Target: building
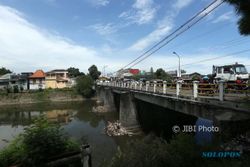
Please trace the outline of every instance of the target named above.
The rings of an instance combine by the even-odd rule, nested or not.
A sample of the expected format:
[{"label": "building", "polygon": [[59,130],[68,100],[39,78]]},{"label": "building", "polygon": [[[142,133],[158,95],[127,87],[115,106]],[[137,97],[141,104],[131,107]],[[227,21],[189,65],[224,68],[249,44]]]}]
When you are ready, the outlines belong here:
[{"label": "building", "polygon": [[34,74],[31,72],[23,72],[19,75],[18,76],[18,82],[21,88],[21,89],[25,90],[29,90],[30,88],[29,77]]},{"label": "building", "polygon": [[49,72],[46,73],[45,82],[46,88],[54,88],[52,89],[58,88],[62,88],[71,87],[72,83],[69,77],[68,72],[67,70],[59,69],[55,70],[53,70]]},{"label": "building", "polygon": [[29,87],[28,76],[32,74],[33,73],[29,73],[29,75],[26,73],[19,74],[17,75],[13,73],[10,73],[6,74],[0,77],[0,89],[13,89],[16,85],[17,87],[20,91],[21,91],[29,89]]},{"label": "building", "polygon": [[9,88],[11,76],[13,74],[9,73],[1,76],[0,77],[0,89],[5,89]]},{"label": "building", "polygon": [[119,70],[117,73],[117,76],[115,77],[120,78],[129,78],[135,75],[136,75],[140,74],[140,70],[138,69],[121,69],[123,70]]},{"label": "building", "polygon": [[45,89],[45,74],[42,70],[38,70],[30,76],[28,78],[30,91],[31,90]]}]

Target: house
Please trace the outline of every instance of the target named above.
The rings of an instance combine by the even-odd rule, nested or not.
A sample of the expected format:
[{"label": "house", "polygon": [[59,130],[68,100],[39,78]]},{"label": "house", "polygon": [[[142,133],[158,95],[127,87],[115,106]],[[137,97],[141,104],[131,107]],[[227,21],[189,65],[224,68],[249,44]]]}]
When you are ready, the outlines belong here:
[{"label": "house", "polygon": [[31,72],[22,72],[22,73],[18,75],[18,83],[21,89],[25,90],[29,90],[30,88],[29,77],[34,74]]},{"label": "house", "polygon": [[72,83],[69,81],[71,81],[69,77],[68,72],[69,71],[61,69],[57,69],[46,73],[45,82],[46,88],[62,88],[71,87]]},{"label": "house", "polygon": [[29,86],[30,90],[46,89],[45,88],[45,74],[42,70],[38,70],[30,76],[28,78],[29,82]]},{"label": "house", "polygon": [[29,87],[28,80],[28,76],[24,74],[19,74],[17,75],[13,73],[10,73],[6,74],[0,77],[0,89],[8,89],[6,88],[13,89],[16,85],[18,89],[22,91],[23,90],[27,90]]},{"label": "house", "polygon": [[9,73],[1,76],[0,77],[0,89],[5,89],[9,88],[11,76],[13,74]]},{"label": "house", "polygon": [[199,80],[203,77],[202,76],[200,73],[194,72],[195,73],[187,74],[183,74],[181,78],[185,81],[187,82],[191,82],[195,80]]}]

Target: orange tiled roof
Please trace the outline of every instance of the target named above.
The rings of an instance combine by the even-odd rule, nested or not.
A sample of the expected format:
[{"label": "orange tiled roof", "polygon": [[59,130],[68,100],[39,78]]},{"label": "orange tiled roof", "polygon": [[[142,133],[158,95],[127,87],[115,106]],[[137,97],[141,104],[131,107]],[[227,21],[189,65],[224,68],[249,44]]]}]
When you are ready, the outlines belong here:
[{"label": "orange tiled roof", "polygon": [[30,78],[45,78],[45,73],[41,70],[37,70],[34,74],[29,77]]}]

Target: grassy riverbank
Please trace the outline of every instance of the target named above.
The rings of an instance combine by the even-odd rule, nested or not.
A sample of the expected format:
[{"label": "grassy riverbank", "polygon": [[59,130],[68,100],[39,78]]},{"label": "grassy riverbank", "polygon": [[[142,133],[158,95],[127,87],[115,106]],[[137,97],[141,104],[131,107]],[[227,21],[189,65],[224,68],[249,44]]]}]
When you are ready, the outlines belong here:
[{"label": "grassy riverbank", "polygon": [[55,102],[74,101],[81,101],[85,99],[80,95],[73,89],[45,89],[47,90],[37,91],[33,91],[17,93],[9,93],[1,92],[0,95],[0,106],[5,105],[24,104],[29,104],[45,102]]}]

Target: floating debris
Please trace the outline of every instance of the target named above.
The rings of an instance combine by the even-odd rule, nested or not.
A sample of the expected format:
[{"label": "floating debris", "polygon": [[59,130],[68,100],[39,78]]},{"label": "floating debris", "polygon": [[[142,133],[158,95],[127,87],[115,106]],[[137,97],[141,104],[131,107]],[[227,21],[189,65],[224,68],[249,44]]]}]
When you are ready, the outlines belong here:
[{"label": "floating debris", "polygon": [[107,107],[103,106],[96,106],[98,107],[93,107],[92,111],[94,112],[105,113],[103,112],[108,112],[108,111]]},{"label": "floating debris", "polygon": [[113,122],[114,123],[108,121],[108,123],[106,127],[107,128],[104,128],[105,131],[108,136],[121,136],[125,135],[132,136],[132,133],[127,131],[124,127],[122,127],[121,123],[119,121]]}]

